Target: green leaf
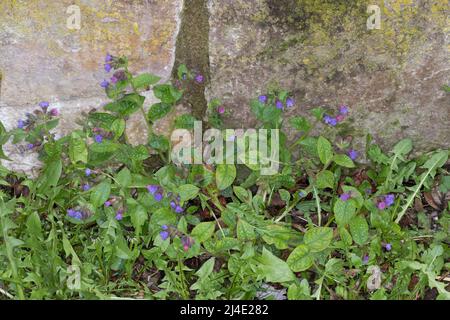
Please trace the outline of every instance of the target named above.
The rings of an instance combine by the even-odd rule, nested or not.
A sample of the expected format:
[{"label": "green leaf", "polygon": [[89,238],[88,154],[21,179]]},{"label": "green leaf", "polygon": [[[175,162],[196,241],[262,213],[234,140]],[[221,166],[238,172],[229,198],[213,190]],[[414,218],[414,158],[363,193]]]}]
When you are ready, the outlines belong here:
[{"label": "green leaf", "polygon": [[89,148],[90,150],[91,151],[95,153],[112,153],[116,151],[120,148],[120,144],[113,142],[109,140],[103,140],[103,142],[99,143],[95,142],[92,144],[91,144]]},{"label": "green leaf", "polygon": [[144,207],[139,204],[135,206],[130,208],[129,212],[132,224],[136,230],[139,234],[142,227],[148,219],[148,215]]},{"label": "green leaf", "polygon": [[329,171],[330,170],[326,170],[318,173],[316,178],[317,180],[316,181],[317,187],[322,189],[326,188],[330,188],[333,189],[334,185],[334,176],[333,172]]},{"label": "green leaf", "polygon": [[256,237],[254,229],[255,228],[245,221],[241,219],[239,219],[237,226],[237,236],[239,240],[245,241],[250,240],[254,240]]},{"label": "green leaf", "polygon": [[287,263],[274,255],[263,246],[262,255],[259,259],[259,266],[258,264],[259,273],[264,277],[267,282],[280,283],[292,281],[296,280],[295,276],[290,269]]},{"label": "green leaf", "polygon": [[195,238],[198,242],[202,243],[206,241],[212,237],[214,233],[215,229],[215,223],[216,222],[213,221],[209,222],[203,222],[194,227],[194,228],[191,233],[191,236]]},{"label": "green leaf", "polygon": [[131,81],[132,85],[135,89],[139,89],[148,87],[157,83],[161,80],[161,78],[155,75],[148,73],[144,73],[134,77]]},{"label": "green leaf", "polygon": [[310,229],[305,233],[304,238],[304,242],[307,246],[311,252],[319,252],[325,250],[330,244],[333,237],[333,229],[326,227],[315,227]]},{"label": "green leaf", "polygon": [[209,259],[196,271],[195,275],[197,275],[200,279],[204,279],[208,277],[213,271],[215,263],[215,257],[212,257]]},{"label": "green leaf", "polygon": [[297,116],[290,119],[289,122],[293,128],[294,128],[299,131],[303,132],[307,132],[310,130],[311,126],[310,122],[304,117]]},{"label": "green leaf", "polygon": [[365,218],[361,216],[357,216],[353,218],[352,218],[349,224],[350,228],[350,232],[352,236],[354,241],[359,245],[363,245],[368,239],[368,230],[369,230],[367,222]]},{"label": "green leaf", "polygon": [[410,139],[403,139],[394,146],[393,151],[397,156],[402,155],[407,155],[412,149],[412,140]]},{"label": "green leaf", "polygon": [[121,137],[125,131],[126,123],[124,119],[115,119],[111,125],[111,130],[114,134],[115,139],[117,139]]},{"label": "green leaf", "polygon": [[108,199],[110,195],[111,189],[111,184],[110,180],[106,180],[91,189],[91,194],[90,201],[92,205],[96,208],[97,208],[103,205]]},{"label": "green leaf", "polygon": [[125,167],[118,173],[116,177],[116,181],[124,188],[127,188],[131,183],[132,178],[131,177],[131,173],[129,169]]},{"label": "green leaf", "polygon": [[217,166],[216,173],[216,183],[219,190],[223,190],[232,185],[236,177],[236,167],[233,165],[225,164],[221,164]]},{"label": "green leaf", "polygon": [[337,199],[334,206],[334,212],[336,221],[338,225],[343,227],[347,225],[355,215],[356,213],[356,208],[352,201],[342,201],[341,199]]},{"label": "green leaf", "polygon": [[40,192],[45,193],[47,192],[50,187],[53,187],[57,185],[61,175],[62,171],[62,163],[60,159],[47,163],[42,174],[39,180],[39,188]]},{"label": "green leaf", "polygon": [[354,168],[355,166],[353,162],[347,155],[342,154],[338,154],[333,157],[333,161],[340,166],[348,168]]},{"label": "green leaf", "polygon": [[187,184],[183,185],[178,188],[178,192],[180,197],[180,200],[183,202],[193,199],[198,195],[200,189],[196,186],[191,184]]},{"label": "green leaf", "polygon": [[153,122],[162,118],[168,114],[171,110],[172,109],[172,105],[171,104],[163,103],[157,103],[152,105],[148,112],[148,119]]},{"label": "green leaf", "polygon": [[86,144],[84,140],[80,136],[77,132],[73,132],[70,137],[69,144],[69,157],[72,163],[74,163],[74,164],[78,162],[87,163],[88,159],[88,152]]},{"label": "green leaf", "polygon": [[172,86],[167,84],[164,84],[160,85],[155,85],[153,88],[154,96],[161,100],[162,103],[173,105],[175,103],[182,97],[182,93]]},{"label": "green leaf", "polygon": [[133,94],[128,94],[123,97],[115,102],[107,104],[104,109],[109,111],[114,112],[124,117],[132,114],[139,110],[142,107],[145,100],[145,97],[135,93],[131,93]]},{"label": "green leaf", "polygon": [[324,165],[330,162],[333,157],[333,152],[331,144],[327,139],[323,137],[319,137],[317,143],[317,149],[319,156],[320,160]]},{"label": "green leaf", "polygon": [[289,256],[287,260],[287,263],[291,270],[295,272],[300,272],[309,269],[312,265],[314,260],[310,253],[308,246],[301,244],[294,249]]}]

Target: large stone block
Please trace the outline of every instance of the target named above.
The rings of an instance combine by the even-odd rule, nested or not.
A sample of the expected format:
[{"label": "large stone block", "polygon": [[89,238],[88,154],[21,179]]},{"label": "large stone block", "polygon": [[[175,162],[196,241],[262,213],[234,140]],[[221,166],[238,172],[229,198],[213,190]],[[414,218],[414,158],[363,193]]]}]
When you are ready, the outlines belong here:
[{"label": "large stone block", "polygon": [[[17,125],[17,120],[24,117],[25,113],[34,110],[40,101],[49,101],[52,107],[57,107],[61,112],[60,134],[68,132],[74,128],[74,121],[82,111],[88,111],[93,108],[100,109],[108,100],[99,82],[112,76],[104,70],[104,61],[106,53],[129,56],[130,62],[130,71],[135,72],[150,72],[162,77],[162,81],[166,81],[170,78],[175,58],[175,46],[180,23],[183,0],[140,0],[136,1],[122,0],[81,0],[77,1],[67,0],[52,1],[44,0],[1,0],[0,8],[0,119],[8,129]],[[5,164],[16,169],[30,171],[33,166],[38,165],[34,158],[16,146],[8,145],[5,150],[14,161]],[[146,127],[140,116],[129,120],[130,140],[139,143],[145,142],[142,134]],[[152,94],[147,94],[146,108],[155,101]],[[80,16],[80,29],[76,27],[78,9]]]},{"label": "large stone block", "polygon": [[[211,84],[207,94],[209,98],[218,97],[232,113],[226,122],[235,128],[255,125],[248,106],[249,99],[265,92],[268,87],[274,88],[278,86],[291,90],[296,100],[296,107],[286,112],[286,117],[305,113],[308,109],[319,106],[335,109],[342,104],[350,105],[351,117],[340,133],[354,135],[361,148],[364,134],[371,133],[382,145],[389,146],[402,137],[410,137],[414,139],[417,151],[450,146],[450,96],[442,90],[443,85],[449,83],[448,0],[410,0],[375,1],[362,0],[348,1],[278,0],[238,0],[232,1],[210,0],[210,62]],[[380,5],[381,29],[367,30],[368,15],[367,9],[370,4]]]}]

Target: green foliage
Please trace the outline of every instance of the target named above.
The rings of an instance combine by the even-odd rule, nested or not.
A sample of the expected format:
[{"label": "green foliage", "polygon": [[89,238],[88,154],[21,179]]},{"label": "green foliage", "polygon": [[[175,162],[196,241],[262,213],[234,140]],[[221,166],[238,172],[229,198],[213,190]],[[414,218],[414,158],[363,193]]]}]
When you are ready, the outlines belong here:
[{"label": "green foliage", "polygon": [[[288,144],[285,134],[280,132],[280,170],[272,176],[262,176],[258,166],[226,165],[177,165],[170,163],[170,146],[169,138],[153,133],[153,123],[167,115],[181,98],[183,90],[171,84],[159,84],[160,79],[150,74],[134,76],[128,72],[126,57],[114,59],[115,68],[124,74],[121,80],[105,89],[112,101],[102,110],[89,113],[80,129],[56,140],[52,131],[58,120],[44,113],[30,120],[26,128],[7,131],[0,123],[0,147],[9,140],[34,143],[44,167],[36,179],[0,167],[0,297],[20,299],[104,299],[115,297],[137,297],[152,299],[255,299],[269,288],[285,288],[289,299],[417,299],[433,293],[437,299],[450,299],[443,277],[448,271],[449,203],[432,204],[440,212],[433,218],[414,202],[420,202],[424,192],[447,193],[450,189],[447,161],[449,150],[438,150],[413,158],[409,156],[413,146],[410,139],[402,140],[387,154],[369,138],[364,161],[347,156],[349,145],[336,138],[336,129],[319,127],[325,113],[325,108],[313,108],[310,115],[291,118],[288,122],[299,134],[294,143]],[[267,93],[267,103],[254,98],[250,106],[260,123],[259,128],[284,128],[283,110],[275,107],[277,100],[286,103],[289,93],[281,89]],[[136,146],[129,144],[126,134],[128,116],[141,112],[148,126],[147,143]],[[175,128],[193,129],[194,117],[183,114],[175,120]],[[151,89],[160,101],[145,111],[145,99],[141,91]],[[183,64],[178,71],[179,80],[188,81],[192,74]],[[220,116],[212,114],[210,125],[221,124]],[[216,99],[210,103],[211,111],[221,105]],[[379,283],[371,281],[379,268]],[[310,135],[321,128],[319,137]],[[410,222],[417,215],[419,223]],[[0,151],[0,158],[8,158]]]}]

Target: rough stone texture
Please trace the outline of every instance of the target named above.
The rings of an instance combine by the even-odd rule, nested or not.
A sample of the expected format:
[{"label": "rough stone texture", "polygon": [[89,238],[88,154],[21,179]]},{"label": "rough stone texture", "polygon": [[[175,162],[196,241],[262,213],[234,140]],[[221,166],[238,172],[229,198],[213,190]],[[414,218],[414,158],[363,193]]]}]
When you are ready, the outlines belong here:
[{"label": "rough stone texture", "polygon": [[[83,111],[101,107],[108,100],[99,84],[102,80],[111,76],[105,72],[103,66],[105,54],[109,52],[115,55],[127,55],[130,60],[130,71],[135,72],[151,72],[162,77],[163,82],[170,78],[175,57],[175,45],[180,23],[180,17],[183,0],[141,0],[137,1],[123,0],[81,0],[77,1],[67,0],[52,1],[44,0],[1,0],[0,6],[0,119],[8,129],[13,127],[24,114],[33,110],[41,100],[50,101],[52,107],[58,107],[62,115],[60,130],[61,134],[73,130],[72,121]],[[81,12],[81,30],[71,30],[67,28],[67,19],[72,15],[66,11],[70,5],[78,5]],[[131,140],[141,143],[145,124],[139,118],[129,121]],[[13,146],[7,146],[7,151],[16,161],[16,165],[28,168],[33,162],[28,155],[21,154],[20,150]],[[147,94],[146,108],[155,101],[152,95]]]},{"label": "rough stone texture", "polygon": [[[233,127],[248,127],[256,124],[249,109],[249,99],[278,86],[291,90],[296,100],[296,107],[286,112],[286,117],[305,113],[308,109],[319,106],[335,109],[342,103],[350,106],[352,116],[340,130],[344,134],[350,134],[356,136],[355,144],[361,148],[364,134],[370,132],[382,145],[389,146],[402,137],[411,137],[415,142],[416,150],[428,150],[433,148],[450,146],[450,96],[442,90],[442,86],[449,83],[449,52],[447,16],[449,12],[448,0],[394,0],[385,2],[364,0],[347,1],[279,0],[238,0],[232,1],[210,0],[208,5],[210,12],[210,60],[211,84],[207,94],[209,99],[219,97],[232,113],[226,122]],[[368,16],[366,12],[368,4],[378,4],[381,8],[381,30],[367,30],[366,23]]]}]

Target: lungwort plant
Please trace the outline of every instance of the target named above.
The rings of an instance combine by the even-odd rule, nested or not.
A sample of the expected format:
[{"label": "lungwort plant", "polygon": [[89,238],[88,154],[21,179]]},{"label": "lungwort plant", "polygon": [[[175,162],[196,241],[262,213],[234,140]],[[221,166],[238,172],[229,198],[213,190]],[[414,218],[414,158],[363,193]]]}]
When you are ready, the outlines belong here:
[{"label": "lungwort plant", "polygon": [[[311,109],[309,116],[285,118],[284,110],[297,107],[289,92],[275,89],[252,100],[250,106],[262,129],[279,129],[279,171],[273,175],[263,175],[258,164],[174,164],[171,160],[172,141],[167,136],[155,134],[154,124],[171,112],[175,105],[182,101],[187,82],[202,82],[203,78],[182,65],[174,82],[161,84],[159,77],[146,73],[135,76],[129,72],[127,58],[107,55],[104,70],[113,73],[111,79],[100,83],[111,101],[100,110],[93,110],[80,119],[78,129],[65,136],[55,135],[59,113],[45,101],[11,131],[0,125],[0,146],[11,140],[22,152],[37,152],[43,168],[36,179],[0,166],[0,297],[7,299],[101,299],[116,297],[164,299],[449,299],[448,284],[449,178],[447,161],[449,150],[437,150],[414,158],[409,155],[414,147],[410,139],[402,140],[387,154],[368,136],[365,150],[354,151],[350,140],[339,137],[339,129],[352,115],[349,107]],[[129,116],[140,113],[147,126],[147,143],[134,146],[127,135]],[[220,127],[227,112],[216,99],[210,102],[208,110],[209,127]],[[188,113],[175,118],[173,128],[193,130],[195,119]],[[147,108],[144,92],[150,90],[159,101]],[[282,130],[287,124],[298,132],[293,143]],[[224,131],[226,139],[236,139]],[[244,157],[263,157],[255,153]],[[267,138],[271,149],[276,146]],[[1,151],[0,157],[9,160]]]}]

